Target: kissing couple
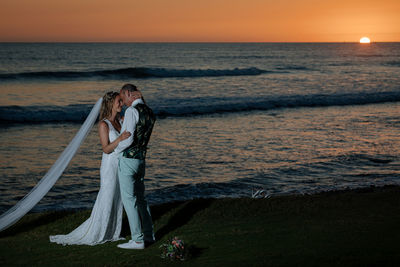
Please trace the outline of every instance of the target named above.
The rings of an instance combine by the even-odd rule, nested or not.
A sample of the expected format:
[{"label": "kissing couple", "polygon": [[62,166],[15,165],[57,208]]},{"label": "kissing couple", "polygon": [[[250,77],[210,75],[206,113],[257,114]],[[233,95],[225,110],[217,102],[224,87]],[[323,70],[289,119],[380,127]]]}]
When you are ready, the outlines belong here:
[{"label": "kissing couple", "polygon": [[[122,222],[123,206],[127,215],[131,233],[131,239],[128,243],[118,244],[118,248],[129,249],[144,249],[145,243],[151,243],[155,242],[152,219],[149,207],[144,194],[145,188],[144,184],[146,151],[155,121],[155,116],[153,112],[146,104],[140,92],[134,84],[125,84],[119,92],[109,92],[104,95],[100,112],[99,125],[98,129],[103,152],[100,170],[100,189],[89,218],[69,234],[50,236],[50,242],[66,245],[95,245],[110,241],[116,241],[124,239],[120,237]],[[123,120],[120,115],[123,105],[127,106]]]}]

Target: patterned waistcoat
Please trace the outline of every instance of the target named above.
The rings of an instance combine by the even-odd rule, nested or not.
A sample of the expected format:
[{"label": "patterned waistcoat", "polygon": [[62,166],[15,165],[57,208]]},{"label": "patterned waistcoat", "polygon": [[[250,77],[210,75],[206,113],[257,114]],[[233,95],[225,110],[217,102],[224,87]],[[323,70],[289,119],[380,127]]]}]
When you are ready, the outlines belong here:
[{"label": "patterned waistcoat", "polygon": [[127,158],[131,158],[140,159],[144,160],[146,156],[147,145],[150,139],[150,138],[156,118],[151,108],[144,104],[138,104],[134,107],[139,111],[139,119],[137,123],[132,144],[127,148],[123,152],[123,156]]}]

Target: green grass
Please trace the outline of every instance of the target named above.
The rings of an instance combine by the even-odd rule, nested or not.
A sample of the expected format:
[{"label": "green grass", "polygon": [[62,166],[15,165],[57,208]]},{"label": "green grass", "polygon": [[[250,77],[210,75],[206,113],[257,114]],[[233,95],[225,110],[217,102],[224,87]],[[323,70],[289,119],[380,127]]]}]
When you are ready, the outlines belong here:
[{"label": "green grass", "polygon": [[[48,235],[68,233],[89,217],[90,211],[72,212],[53,212],[27,215],[20,222],[0,234],[0,266],[23,265],[60,266],[76,265],[97,266],[150,266],[173,265],[208,266],[394,266],[400,266],[400,187],[392,187],[371,188],[360,190],[325,193],[308,196],[285,196],[266,199],[203,199],[152,206],[152,212],[158,241],[144,250],[136,251],[119,249],[115,246],[123,241],[94,246],[65,246],[49,243]],[[166,239],[176,235],[180,237],[191,247],[193,257],[185,262],[172,262],[160,258],[160,246]],[[130,234],[126,219],[123,224],[123,236]]]}]

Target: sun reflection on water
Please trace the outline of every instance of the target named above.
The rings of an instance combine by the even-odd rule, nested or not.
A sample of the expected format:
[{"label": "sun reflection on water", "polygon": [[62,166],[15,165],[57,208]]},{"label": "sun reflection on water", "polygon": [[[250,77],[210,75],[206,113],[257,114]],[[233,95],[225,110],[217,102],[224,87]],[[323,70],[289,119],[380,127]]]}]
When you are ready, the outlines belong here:
[{"label": "sun reflection on water", "polygon": [[[205,116],[161,119],[158,120],[150,143],[147,162],[146,183],[148,191],[182,184],[191,185],[206,183],[242,183],[241,193],[247,192],[252,186],[263,186],[274,192],[290,192],[347,186],[358,186],[384,182],[388,183],[399,181],[400,175],[399,131],[400,121],[396,110],[400,110],[400,103],[346,107],[283,109],[272,112],[266,111]],[[80,127],[78,124],[42,124],[25,126],[13,126],[0,129],[2,143],[0,154],[2,182],[0,186],[2,206],[8,206],[26,194],[47,171]],[[95,127],[59,181],[49,194],[41,203],[43,206],[57,204],[71,207],[92,205],[99,186],[99,169],[101,158],[101,149],[98,139],[97,128]],[[199,195],[202,191],[193,191],[193,195]]]}]

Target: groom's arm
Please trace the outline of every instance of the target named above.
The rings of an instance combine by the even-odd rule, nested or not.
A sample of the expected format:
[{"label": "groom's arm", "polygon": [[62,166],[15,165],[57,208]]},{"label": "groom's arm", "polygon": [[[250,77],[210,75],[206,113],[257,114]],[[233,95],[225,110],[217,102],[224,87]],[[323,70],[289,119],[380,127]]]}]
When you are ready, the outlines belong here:
[{"label": "groom's arm", "polygon": [[122,127],[121,128],[121,134],[125,131],[129,132],[132,134],[128,138],[120,142],[114,151],[117,153],[120,153],[130,146],[133,142],[134,134],[139,117],[139,115],[138,111],[134,108],[129,108],[125,111],[125,115]]}]

